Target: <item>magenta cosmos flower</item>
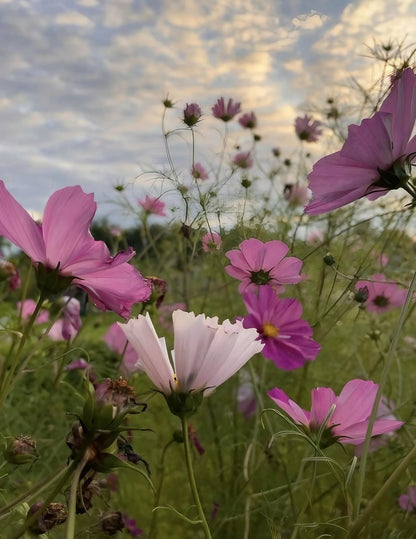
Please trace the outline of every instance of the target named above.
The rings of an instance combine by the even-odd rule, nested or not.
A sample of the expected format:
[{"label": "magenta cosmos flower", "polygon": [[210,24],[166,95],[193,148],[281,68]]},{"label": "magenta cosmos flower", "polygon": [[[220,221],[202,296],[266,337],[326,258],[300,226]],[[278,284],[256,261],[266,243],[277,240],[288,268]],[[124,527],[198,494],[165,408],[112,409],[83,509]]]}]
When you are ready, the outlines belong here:
[{"label": "magenta cosmos flower", "polygon": [[416,487],[414,486],[409,486],[406,494],[401,494],[399,497],[398,502],[401,508],[406,511],[410,512],[416,510]]},{"label": "magenta cosmos flower", "polygon": [[132,249],[119,253],[112,258],[104,242],[94,240],[90,232],[89,228],[96,210],[94,195],[84,193],[80,186],[67,187],[57,191],[50,197],[45,208],[42,225],[38,225],[26,211],[10,194],[1,180],[0,183],[0,235],[7,238],[26,253],[32,260],[37,269],[38,283],[43,290],[55,292],[55,284],[51,284],[54,279],[60,291],[72,284],[84,289],[90,296],[97,307],[103,310],[112,310],[125,318],[129,316],[131,308],[135,303],[144,301],[149,297],[151,289],[148,283],[135,268],[127,263],[135,253]]},{"label": "magenta cosmos flower", "polygon": [[184,111],[184,117],[183,119],[184,123],[190,127],[194,126],[200,120],[202,113],[200,108],[198,104],[194,103],[189,104],[187,103],[185,108]]},{"label": "magenta cosmos flower", "polygon": [[234,156],[233,160],[233,164],[238,167],[243,169],[247,169],[252,167],[254,163],[254,161],[250,151],[246,151],[244,152],[240,152]]},{"label": "magenta cosmos flower", "polygon": [[349,125],[348,136],[341,150],[323,158],[316,163],[308,177],[310,188],[313,194],[313,200],[305,209],[308,214],[323,214],[366,196],[372,201],[386,194],[391,189],[405,188],[416,199],[415,191],[408,183],[410,176],[410,166],[415,159],[416,145],[416,137],[411,137],[416,118],[416,77],[411,68],[407,68],[393,84],[391,91],[377,112],[371,118],[363,120],[360,125]]},{"label": "magenta cosmos flower", "polygon": [[305,117],[297,117],[295,120],[295,131],[298,137],[302,141],[308,142],[310,143],[318,141],[319,137],[322,133],[322,129],[319,127],[323,124],[319,121],[315,120],[313,121],[312,117],[308,115],[303,116]]},{"label": "magenta cosmos flower", "polygon": [[195,316],[195,314],[177,310],[172,314],[174,330],[174,350],[172,354],[173,362],[170,361],[164,339],[159,339],[149,316],[138,315],[138,318],[129,320],[127,324],[120,324],[128,340],[139,355],[143,369],[157,388],[168,397],[173,393],[185,394],[202,392],[207,395],[238,371],[254,354],[261,351],[264,345],[257,341],[257,332],[253,329],[244,329],[241,322],[231,323],[227,320],[219,325],[217,317],[209,318],[202,314]]},{"label": "magenta cosmos flower", "polygon": [[309,197],[308,189],[306,185],[298,184],[287,184],[284,186],[283,197],[288,201],[291,206],[304,206],[307,204]]},{"label": "magenta cosmos flower", "polygon": [[399,287],[395,282],[387,281],[385,276],[382,274],[375,274],[370,277],[371,280],[361,280],[357,282],[355,286],[357,290],[365,289],[368,294],[367,299],[364,304],[366,308],[369,312],[374,312],[378,314],[381,314],[390,310],[395,307],[400,307],[404,305],[408,291]]},{"label": "magenta cosmos flower", "polygon": [[302,305],[295,299],[289,298],[279,299],[273,289],[268,285],[260,287],[258,295],[252,292],[243,293],[243,297],[248,313],[243,320],[243,327],[256,329],[260,340],[265,345],[262,351],[263,356],[274,361],[278,367],[287,370],[293,370],[302,366],[308,361],[314,360],[320,351],[320,345],[312,339],[313,332],[311,326],[305,321],[301,319],[302,311]]},{"label": "magenta cosmos flower", "polygon": [[246,113],[240,117],[238,121],[243,128],[252,129],[256,128],[257,126],[257,120],[256,116],[254,112],[249,112],[251,113]]},{"label": "magenta cosmos flower", "polygon": [[157,197],[153,197],[146,195],[145,199],[138,199],[138,203],[143,209],[147,214],[157,215],[162,217],[166,216],[165,209],[165,203]]},{"label": "magenta cosmos flower", "polygon": [[[348,382],[337,397],[331,388],[323,387],[313,389],[311,395],[312,404],[310,412],[304,410],[287,396],[281,389],[275,388],[267,393],[281,409],[285,412],[298,424],[306,428],[308,433],[314,435],[321,431],[322,435],[319,441],[322,448],[337,442],[344,444],[358,445],[364,442],[370,416],[376,395],[378,387],[374,382],[357,379]],[[399,429],[404,423],[400,421],[387,419],[379,419],[374,422],[372,436],[383,434]]]},{"label": "magenta cosmos flower", "polygon": [[227,104],[225,104],[224,98],[222,97],[217,100],[217,102],[212,108],[212,112],[215,117],[224,121],[227,122],[233,119],[235,115],[237,115],[240,111],[241,103],[233,102],[233,99],[229,99]]},{"label": "magenta cosmos flower", "polygon": [[203,166],[201,163],[197,162],[192,166],[191,171],[192,176],[196,179],[205,180],[207,180],[209,176],[208,172]]},{"label": "magenta cosmos flower", "polygon": [[264,243],[255,238],[251,238],[242,242],[239,246],[239,250],[232,250],[225,253],[232,265],[226,266],[225,271],[231,276],[241,281],[239,288],[240,293],[250,290],[255,291],[261,286],[269,284],[277,293],[284,292],[284,284],[295,284],[301,281],[302,278],[299,274],[301,269],[302,263],[300,259],[293,257],[285,257],[289,249],[286,244],[278,240],[274,240]]},{"label": "magenta cosmos flower", "polygon": [[220,235],[215,232],[211,232],[206,234],[202,237],[202,247],[205,252],[212,252],[220,249],[222,244],[222,240]]}]

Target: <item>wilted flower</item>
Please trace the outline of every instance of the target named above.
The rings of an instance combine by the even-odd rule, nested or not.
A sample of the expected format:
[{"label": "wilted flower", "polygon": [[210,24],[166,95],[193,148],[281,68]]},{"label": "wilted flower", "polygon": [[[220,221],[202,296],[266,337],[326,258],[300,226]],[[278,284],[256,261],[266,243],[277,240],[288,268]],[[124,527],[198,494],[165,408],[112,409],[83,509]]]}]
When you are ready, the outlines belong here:
[{"label": "wilted flower", "polygon": [[21,284],[21,281],[18,270],[15,265],[8,261],[0,258],[0,281],[7,281],[9,287],[9,291],[13,291],[19,288]]},{"label": "wilted flower", "polygon": [[219,325],[217,317],[209,318],[202,314],[198,315],[178,310],[173,313],[174,339],[173,368],[168,355],[165,340],[158,338],[148,313],[130,321],[126,324],[120,324],[127,337],[139,355],[144,370],[158,390],[165,395],[172,412],[178,415],[195,412],[203,397],[212,393],[216,387],[228,379],[244,365],[252,356],[263,348],[262,344],[256,341],[257,333],[254,329],[245,329],[239,321],[233,324],[227,320]]},{"label": "wilted flower", "polygon": [[370,277],[371,280],[361,280],[356,283],[355,288],[358,290],[366,288],[368,292],[368,297],[364,304],[366,308],[369,312],[374,312],[378,314],[381,314],[390,310],[395,307],[401,307],[405,302],[407,294],[407,290],[398,287],[397,283],[386,280],[386,277],[382,274],[375,274]]},{"label": "wilted flower", "polygon": [[[281,389],[275,388],[267,393],[280,408],[284,411],[298,424],[306,428],[307,432],[316,436],[320,431],[321,435],[320,440],[316,440],[323,448],[338,442],[344,444],[358,445],[364,442],[371,413],[378,387],[374,382],[357,379],[348,382],[337,397],[331,388],[321,387],[313,389],[311,394],[312,398],[311,412],[306,411],[288,397]],[[379,435],[399,429],[404,423],[400,421],[387,419],[377,419],[373,425],[372,436]]]},{"label": "wilted flower", "polygon": [[390,93],[381,105],[380,110],[370,118],[362,121],[360,125],[349,125],[348,136],[341,150],[319,160],[314,166],[312,172],[308,175],[310,188],[313,194],[313,201],[305,208],[308,214],[323,214],[366,196],[369,200],[374,200],[386,194],[391,190],[402,187],[415,198],[414,189],[408,185],[411,175],[411,165],[415,159],[416,145],[416,135],[411,139],[416,117],[416,77],[411,68],[407,68],[393,84]]},{"label": "wilted flower", "polygon": [[274,361],[279,368],[290,370],[302,367],[308,361],[314,360],[320,351],[320,345],[312,339],[313,332],[311,327],[305,320],[301,319],[302,307],[298,300],[291,298],[279,299],[271,287],[266,285],[259,288],[258,295],[253,292],[248,291],[244,293],[243,297],[248,313],[243,320],[243,327],[257,329],[258,337],[264,345],[262,352],[263,356]]},{"label": "wilted flower", "polygon": [[209,176],[207,170],[203,167],[201,163],[198,162],[193,165],[191,172],[192,176],[196,179],[207,180]]},{"label": "wilted flower", "polygon": [[189,104],[187,103],[185,108],[184,111],[184,116],[183,120],[185,124],[191,127],[197,123],[201,117],[202,113],[200,108],[198,104],[194,103]]},{"label": "wilted flower", "polygon": [[407,494],[401,494],[399,497],[398,502],[401,508],[406,511],[410,512],[416,510],[416,487],[414,486],[409,486],[407,492]]},{"label": "wilted flower", "polygon": [[32,463],[40,457],[36,447],[36,441],[30,436],[19,435],[15,437],[7,440],[5,448],[3,452],[5,459],[10,463],[19,465],[20,464]]},{"label": "wilted flower", "polygon": [[202,247],[205,252],[212,252],[221,248],[222,242],[221,236],[217,233],[215,232],[211,232],[206,234],[202,237]]},{"label": "wilted flower", "polygon": [[38,285],[45,295],[60,293],[72,283],[85,290],[99,308],[105,310],[110,309],[124,317],[128,317],[133,304],[146,300],[150,293],[150,288],[139,272],[126,262],[134,255],[134,250],[119,253],[112,258],[104,242],[94,240],[88,228],[97,209],[92,194],[85,194],[80,186],[68,187],[58,190],[49,199],[44,210],[42,226],[38,225],[26,211],[10,194],[0,180],[0,235],[6,237],[25,252],[32,260],[36,268]]},{"label": "wilted flower", "polygon": [[243,169],[247,169],[252,167],[254,163],[253,158],[250,151],[244,151],[246,152],[241,152],[235,155],[233,159],[233,164],[238,167]]},{"label": "wilted flower", "polygon": [[110,535],[115,535],[117,532],[122,530],[125,526],[123,516],[120,511],[108,511],[101,515],[99,524],[102,531]]},{"label": "wilted flower", "polygon": [[153,197],[146,195],[145,199],[138,199],[138,203],[148,215],[166,216],[165,209],[165,202],[161,201],[159,197]]},{"label": "wilted flower", "polygon": [[217,100],[217,102],[212,108],[212,112],[215,117],[224,121],[227,122],[234,118],[234,116],[240,112],[241,103],[234,103],[233,99],[229,99],[226,106],[223,96]]},{"label": "wilted flower", "polygon": [[254,112],[249,112],[251,113],[246,113],[242,116],[238,120],[240,124],[243,128],[253,129],[258,126],[257,125],[257,120],[256,116]]},{"label": "wilted flower", "polygon": [[27,514],[27,519],[29,519],[42,508],[35,522],[29,526],[30,530],[34,533],[39,534],[43,534],[50,531],[56,526],[65,522],[67,518],[67,510],[63,504],[54,502],[43,508],[43,502],[37,502],[31,506]]},{"label": "wilted flower", "polygon": [[309,143],[317,141],[322,133],[322,129],[319,127],[323,124],[318,120],[312,121],[312,117],[308,115],[303,116],[305,117],[297,117],[295,120],[295,131],[298,137],[302,141],[309,142]]},{"label": "wilted flower", "polygon": [[162,303],[164,298],[167,291],[167,283],[165,280],[155,276],[146,276],[146,278],[151,284],[152,288],[152,292],[150,298],[148,299],[148,303],[155,304],[156,308],[159,308]]},{"label": "wilted flower", "polygon": [[239,246],[239,250],[230,250],[226,254],[232,264],[225,267],[225,271],[231,276],[241,281],[238,292],[242,293],[248,290],[256,291],[259,287],[269,284],[277,293],[284,292],[284,284],[295,284],[301,281],[300,271],[303,262],[298,258],[285,256],[289,250],[288,246],[284,243],[278,240],[274,240],[264,243],[256,238],[250,238],[242,242]]}]

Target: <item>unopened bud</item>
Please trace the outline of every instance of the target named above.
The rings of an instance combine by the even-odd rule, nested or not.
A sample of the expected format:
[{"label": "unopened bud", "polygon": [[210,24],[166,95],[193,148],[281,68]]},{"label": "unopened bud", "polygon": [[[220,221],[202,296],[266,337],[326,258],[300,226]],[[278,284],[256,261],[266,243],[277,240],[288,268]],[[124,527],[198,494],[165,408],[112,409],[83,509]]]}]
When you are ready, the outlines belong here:
[{"label": "unopened bud", "polygon": [[36,448],[36,442],[32,437],[21,435],[19,435],[12,439],[9,439],[3,452],[5,458],[9,463],[16,464],[24,464],[32,462],[38,459],[39,455]]},{"label": "unopened bud", "polygon": [[336,262],[336,261],[332,254],[331,253],[327,253],[324,257],[323,260],[325,264],[329,266],[333,266]]},{"label": "unopened bud", "polygon": [[366,302],[368,298],[369,294],[369,291],[367,286],[365,286],[358,289],[354,296],[354,301],[355,301],[361,304]]}]

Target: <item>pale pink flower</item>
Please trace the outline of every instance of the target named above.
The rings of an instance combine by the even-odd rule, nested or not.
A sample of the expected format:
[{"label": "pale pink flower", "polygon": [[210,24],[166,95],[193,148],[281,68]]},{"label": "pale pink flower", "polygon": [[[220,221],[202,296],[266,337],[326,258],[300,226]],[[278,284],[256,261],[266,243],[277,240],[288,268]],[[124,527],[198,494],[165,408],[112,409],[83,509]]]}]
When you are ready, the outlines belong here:
[{"label": "pale pink flower", "polygon": [[415,198],[414,189],[408,184],[411,174],[411,165],[415,159],[416,145],[416,136],[411,138],[416,118],[416,77],[411,68],[407,68],[393,84],[392,89],[379,110],[371,118],[363,120],[360,125],[349,125],[348,136],[341,150],[318,160],[308,178],[310,188],[313,194],[313,201],[305,208],[308,214],[323,214],[366,196],[371,201],[387,194],[392,189],[405,188]]},{"label": "pale pink flower", "polygon": [[308,189],[306,185],[298,184],[286,184],[284,188],[283,195],[285,199],[293,206],[305,206],[309,200],[309,196]]},{"label": "pale pink flower", "polygon": [[[23,320],[28,320],[35,310],[36,306],[36,302],[32,299],[27,299],[23,301],[23,307],[20,301],[17,304],[17,308],[20,313],[21,310],[21,315]],[[49,321],[49,313],[47,310],[41,309],[36,319],[35,323],[40,324],[45,323]]]},{"label": "pale pink flower", "polygon": [[115,226],[111,228],[110,231],[111,236],[116,237],[120,237],[122,233],[121,229],[118,227]]},{"label": "pale pink flower", "polygon": [[[281,409],[285,412],[298,424],[306,428],[309,433],[316,436],[321,430],[322,434],[320,441],[321,447],[327,447],[336,442],[347,444],[358,445],[364,442],[372,409],[378,388],[374,382],[355,379],[348,382],[337,397],[331,388],[321,387],[313,389],[311,394],[312,398],[311,412],[301,409],[298,404],[291,400],[281,389],[275,388],[267,393]],[[399,429],[404,423],[400,421],[387,419],[377,419],[373,425],[372,436],[379,435]]]},{"label": "pale pink flower", "polygon": [[204,180],[208,180],[209,174],[206,169],[205,169],[201,163],[198,162],[193,165],[191,172],[192,176],[196,179]]},{"label": "pale pink flower", "polygon": [[253,385],[251,382],[245,382],[238,387],[237,394],[237,404],[239,413],[243,415],[245,419],[248,419],[254,415],[255,415],[257,407],[257,401]]},{"label": "pale pink flower", "polygon": [[366,308],[369,312],[374,312],[378,314],[381,314],[390,310],[395,307],[401,307],[405,302],[407,294],[407,290],[399,287],[396,282],[388,281],[383,274],[375,274],[370,277],[371,280],[361,280],[356,283],[355,287],[357,290],[367,288],[368,292],[368,297],[364,304]]},{"label": "pale pink flower", "polygon": [[249,112],[251,113],[246,113],[240,117],[238,121],[243,128],[253,129],[257,127],[257,120],[256,116],[254,112]]},{"label": "pale pink flower", "polygon": [[406,511],[410,512],[416,510],[416,487],[414,486],[409,486],[407,492],[407,494],[401,494],[399,497],[398,502],[401,508]]},{"label": "pale pink flower", "polygon": [[212,252],[216,250],[220,250],[222,244],[222,240],[220,235],[215,232],[211,232],[206,234],[202,237],[202,247],[205,252]]},{"label": "pale pink flower", "polygon": [[295,120],[295,131],[298,137],[302,141],[308,142],[310,143],[318,141],[319,137],[322,133],[322,129],[319,127],[323,124],[318,120],[313,121],[312,117],[308,115],[303,116],[305,117],[297,117]]},{"label": "pale pink flower", "polygon": [[259,288],[258,295],[249,291],[244,293],[243,297],[248,313],[243,320],[243,327],[256,329],[258,333],[258,338],[265,345],[262,351],[264,357],[272,360],[280,369],[293,370],[302,367],[308,361],[314,360],[320,351],[320,345],[312,339],[313,332],[311,327],[305,320],[301,319],[302,313],[302,306],[298,300],[291,298],[280,299],[271,287],[266,285]]},{"label": "pale pink flower", "polygon": [[234,116],[240,112],[241,103],[233,102],[233,99],[229,99],[226,105],[223,97],[222,97],[217,100],[217,102],[212,108],[212,112],[215,117],[224,121],[227,122],[234,118]]},{"label": "pale pink flower", "polygon": [[300,282],[302,278],[299,274],[302,266],[302,261],[294,257],[285,257],[289,250],[288,246],[284,243],[278,240],[274,240],[264,243],[259,240],[254,238],[249,238],[241,243],[238,250],[227,251],[226,255],[232,264],[225,267],[225,271],[231,276],[241,281],[239,288],[240,293],[250,290],[255,291],[263,285],[269,284],[277,293],[284,292],[284,284],[295,284]]},{"label": "pale pink flower", "polygon": [[112,323],[103,338],[109,349],[121,356],[124,353],[121,368],[123,376],[127,378],[135,372],[141,370],[139,358],[136,351],[128,341],[124,332],[117,323]]},{"label": "pale pink flower", "polygon": [[61,319],[57,320],[50,329],[48,335],[52,340],[59,341],[64,340],[69,341],[75,338],[79,331],[82,325],[80,314],[80,303],[78,299],[65,296],[59,300],[64,307]]},{"label": "pale pink flower", "polygon": [[255,353],[260,352],[264,345],[257,341],[257,332],[253,329],[245,329],[239,321],[233,324],[227,320],[219,325],[217,317],[209,318],[202,314],[198,315],[178,310],[173,312],[174,341],[173,362],[169,360],[165,339],[159,339],[148,314],[139,316],[120,326],[140,357],[143,369],[157,388],[168,397],[173,392],[182,394],[203,392],[205,396],[213,392],[215,388],[224,382],[242,367]]},{"label": "pale pink flower", "polygon": [[[382,419],[397,420],[396,416],[392,412],[392,404],[383,396],[380,401],[379,406],[377,412],[376,419]],[[391,432],[377,436],[373,436],[370,441],[369,451],[373,452],[380,448],[387,445],[389,438],[394,437],[395,433]],[[360,444],[355,447],[354,454],[357,456],[361,456],[364,444]]]},{"label": "pale pink flower", "polygon": [[202,114],[201,110],[198,104],[194,103],[189,104],[187,103],[185,108],[184,111],[184,116],[183,120],[185,124],[191,127],[197,123],[200,119]]},{"label": "pale pink flower", "polygon": [[138,204],[142,207],[146,214],[150,214],[164,217],[166,216],[165,209],[165,203],[158,197],[153,197],[146,195],[145,199],[138,199]]},{"label": "pale pink flower", "polygon": [[119,253],[113,258],[104,242],[94,240],[89,228],[97,207],[92,194],[85,194],[80,186],[68,187],[58,190],[51,196],[46,205],[41,226],[36,223],[24,209],[10,194],[0,180],[0,235],[5,236],[29,256],[37,269],[38,284],[49,292],[56,293],[48,288],[58,281],[60,291],[71,283],[83,289],[90,295],[96,306],[103,310],[110,309],[127,319],[133,304],[147,300],[151,290],[147,282],[135,268],[127,263],[134,254],[134,250]]},{"label": "pale pink flower", "polygon": [[240,152],[234,156],[233,160],[233,164],[238,167],[243,169],[247,169],[252,167],[254,163],[254,161],[250,151],[246,151],[244,152]]},{"label": "pale pink flower", "polygon": [[318,229],[314,229],[309,232],[306,237],[306,242],[309,244],[322,243],[324,239],[324,236],[322,231]]}]

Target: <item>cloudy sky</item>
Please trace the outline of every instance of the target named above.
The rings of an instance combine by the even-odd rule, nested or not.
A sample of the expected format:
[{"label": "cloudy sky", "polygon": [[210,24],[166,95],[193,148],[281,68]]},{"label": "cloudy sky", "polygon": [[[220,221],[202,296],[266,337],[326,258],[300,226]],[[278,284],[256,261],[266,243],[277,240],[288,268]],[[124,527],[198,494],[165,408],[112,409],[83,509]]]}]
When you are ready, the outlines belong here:
[{"label": "cloudy sky", "polygon": [[[0,76],[0,176],[13,194],[26,208],[41,211],[49,195],[62,186],[79,184],[88,192],[95,192],[102,212],[114,211],[106,202],[111,198],[114,184],[131,182],[141,171],[164,167],[166,162],[161,131],[162,100],[168,94],[178,107],[169,111],[171,125],[179,124],[183,106],[188,102],[198,102],[205,113],[204,130],[213,126],[209,111],[220,95],[240,100],[244,111],[254,110],[258,117],[263,149],[279,146],[289,154],[297,144],[293,129],[293,118],[304,112],[306,103],[324,104],[326,98],[339,93],[348,96],[351,78],[355,77],[364,84],[373,76],[374,64],[366,56],[375,39],[385,43],[397,40],[410,44],[416,23],[416,3],[412,0],[315,0],[36,0],[0,0],[0,48],[2,52]],[[141,178],[135,188],[139,194],[149,188]]]}]

